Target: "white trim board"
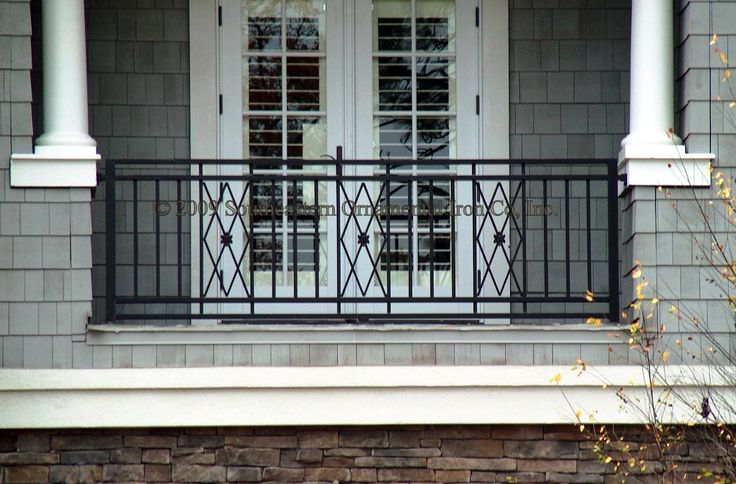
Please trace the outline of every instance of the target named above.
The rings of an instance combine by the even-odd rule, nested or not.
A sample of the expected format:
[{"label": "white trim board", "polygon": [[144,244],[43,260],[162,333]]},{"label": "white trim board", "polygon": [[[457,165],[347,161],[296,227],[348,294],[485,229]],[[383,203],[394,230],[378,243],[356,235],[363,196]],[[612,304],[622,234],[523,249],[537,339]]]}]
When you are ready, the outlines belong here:
[{"label": "white trim board", "polygon": [[74,148],[63,148],[51,153],[17,154],[12,154],[10,161],[10,186],[14,188],[67,188],[82,187],[89,188],[97,186],[97,164],[101,157],[92,150],[81,150]]},{"label": "white trim board", "polygon": [[346,344],[355,343],[366,344],[399,343],[499,343],[512,344],[516,343],[611,344],[621,343],[622,339],[618,336],[620,329],[615,326],[602,326],[595,328],[588,325],[496,325],[478,326],[402,324],[393,325],[312,325],[276,324],[264,325],[230,324],[211,327],[191,326],[165,327],[114,325],[88,325],[86,343],[92,345],[131,345],[230,344]]},{"label": "white trim board", "polygon": [[[433,424],[497,424],[574,423],[574,410],[583,409],[582,422],[591,422],[590,413],[594,411],[596,423],[642,423],[637,415],[621,412],[616,391],[623,387],[630,398],[644,395],[644,382],[640,366],[592,367],[579,376],[567,367],[553,366],[531,367],[508,366],[490,369],[479,367],[389,367],[124,369],[84,370],[0,370],[0,428],[91,428],[228,426],[387,425]],[[717,379],[706,367],[672,367],[667,370],[680,391],[698,401],[697,375],[708,377],[712,384],[736,398],[736,389]],[[676,401],[671,422],[683,423],[691,421],[691,409]],[[596,375],[604,375],[610,387],[604,388]],[[563,375],[558,385],[549,379],[557,373]]]}]

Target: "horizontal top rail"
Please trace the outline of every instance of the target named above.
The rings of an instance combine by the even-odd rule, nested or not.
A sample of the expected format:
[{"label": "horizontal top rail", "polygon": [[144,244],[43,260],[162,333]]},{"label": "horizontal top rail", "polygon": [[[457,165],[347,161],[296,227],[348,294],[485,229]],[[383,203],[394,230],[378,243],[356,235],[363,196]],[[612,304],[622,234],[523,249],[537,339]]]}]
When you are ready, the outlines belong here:
[{"label": "horizontal top rail", "polygon": [[531,166],[536,165],[588,166],[593,165],[608,166],[619,162],[615,159],[599,159],[595,158],[587,159],[582,158],[562,159],[555,158],[549,159],[480,159],[424,160],[391,160],[369,159],[341,159],[337,160],[332,158],[275,160],[271,159],[167,159],[118,159],[112,158],[105,161],[120,165],[215,165],[219,166],[242,165],[333,165],[394,165],[398,166],[405,165],[430,166],[443,165],[497,165],[504,166],[527,165]]}]

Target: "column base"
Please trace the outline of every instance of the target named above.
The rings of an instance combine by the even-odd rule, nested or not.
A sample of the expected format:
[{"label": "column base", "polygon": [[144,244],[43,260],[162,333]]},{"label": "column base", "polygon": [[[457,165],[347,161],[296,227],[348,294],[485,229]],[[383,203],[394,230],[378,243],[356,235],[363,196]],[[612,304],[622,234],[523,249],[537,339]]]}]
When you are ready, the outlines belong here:
[{"label": "column base", "polygon": [[627,178],[627,186],[680,186],[703,187],[710,186],[711,178],[711,164],[715,158],[714,154],[706,153],[686,153],[684,145],[636,145],[628,144],[623,146],[619,153],[618,164],[620,174],[625,174]]},{"label": "column base", "polygon": [[14,188],[41,188],[86,187],[91,188],[97,186],[97,163],[101,158],[94,146],[39,146],[33,154],[12,154],[10,162],[10,186]]}]

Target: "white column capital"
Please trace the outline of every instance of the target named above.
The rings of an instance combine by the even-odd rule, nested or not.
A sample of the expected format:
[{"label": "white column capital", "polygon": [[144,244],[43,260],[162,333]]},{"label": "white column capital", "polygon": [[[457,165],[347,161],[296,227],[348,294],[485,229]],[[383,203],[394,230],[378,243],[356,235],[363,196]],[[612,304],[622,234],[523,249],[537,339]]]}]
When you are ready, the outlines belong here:
[{"label": "white column capital", "polygon": [[14,154],[11,158],[10,181],[12,187],[96,187],[96,162],[100,159],[94,139],[89,135],[88,117],[86,47],[84,9],[84,0],[42,0],[43,69],[43,108],[44,132],[36,141],[36,146],[33,154]]}]

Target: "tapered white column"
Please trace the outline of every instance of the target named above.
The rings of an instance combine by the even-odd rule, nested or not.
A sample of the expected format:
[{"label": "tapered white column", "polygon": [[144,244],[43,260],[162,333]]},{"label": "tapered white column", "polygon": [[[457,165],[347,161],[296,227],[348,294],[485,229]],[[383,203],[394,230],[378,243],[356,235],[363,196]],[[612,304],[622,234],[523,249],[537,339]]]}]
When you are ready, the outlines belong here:
[{"label": "tapered white column", "polygon": [[672,145],[681,143],[678,137],[673,139],[667,132],[674,129],[674,54],[673,31],[673,0],[633,0],[631,16],[630,115],[630,124],[629,135],[623,140],[622,145],[639,144]]},{"label": "tapered white column", "polygon": [[96,150],[96,143],[89,134],[88,115],[86,49],[84,9],[84,0],[42,0],[43,71],[43,116],[44,132],[36,141],[34,154],[15,154],[11,156],[10,179],[12,187],[96,187],[96,163],[100,158]]},{"label": "tapered white column", "polygon": [[626,174],[628,186],[643,185],[648,186],[706,186],[710,184],[709,164],[715,156],[708,154],[687,154],[681,139],[674,132],[674,24],[672,0],[633,0],[631,14],[630,115],[629,134],[624,138],[619,156],[619,172]]},{"label": "tapered white column", "polygon": [[84,8],[84,0],[42,0],[43,76],[43,110],[44,134],[38,138],[36,152],[40,153],[58,147],[75,147],[88,152],[96,146],[95,141],[90,137],[88,129],[87,80]]}]

